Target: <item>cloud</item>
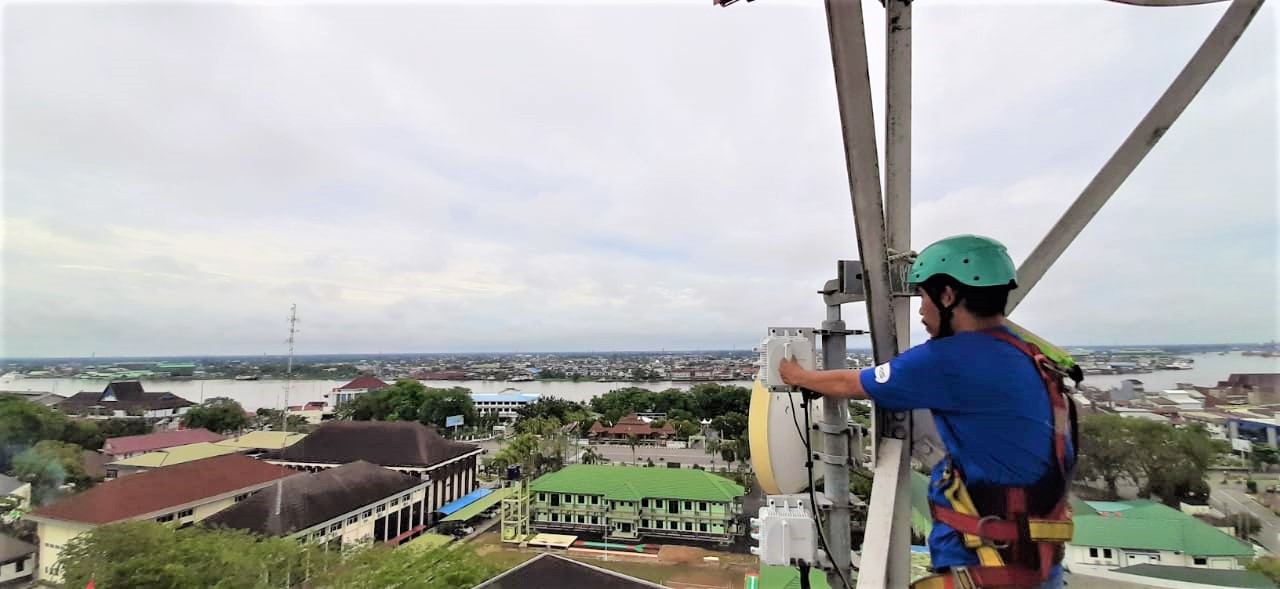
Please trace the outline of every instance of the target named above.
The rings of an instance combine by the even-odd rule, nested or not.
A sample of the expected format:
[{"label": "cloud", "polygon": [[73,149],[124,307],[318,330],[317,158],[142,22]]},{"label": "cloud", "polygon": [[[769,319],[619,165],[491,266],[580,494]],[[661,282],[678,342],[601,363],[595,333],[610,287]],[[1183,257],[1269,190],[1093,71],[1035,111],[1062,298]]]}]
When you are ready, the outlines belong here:
[{"label": "cloud", "polygon": [[[756,4],[724,10],[688,6],[332,5],[16,5],[5,17],[2,355],[255,353],[281,350],[288,305],[296,302],[304,321],[300,352],[727,348],[751,346],[767,326],[817,323],[823,310],[814,291],[833,274],[835,259],[856,257],[824,15],[814,5]],[[1221,6],[1152,10],[1106,4],[1026,6],[919,6],[915,11],[914,242],[917,248],[946,235],[975,231],[999,237],[1021,260],[1160,93],[1214,23]],[[1268,6],[1192,107],[1019,309],[1020,322],[1064,344],[1257,341],[1277,338],[1276,12]],[[880,88],[881,7],[867,2],[874,87]],[[856,327],[865,312],[855,305],[845,315]]]}]

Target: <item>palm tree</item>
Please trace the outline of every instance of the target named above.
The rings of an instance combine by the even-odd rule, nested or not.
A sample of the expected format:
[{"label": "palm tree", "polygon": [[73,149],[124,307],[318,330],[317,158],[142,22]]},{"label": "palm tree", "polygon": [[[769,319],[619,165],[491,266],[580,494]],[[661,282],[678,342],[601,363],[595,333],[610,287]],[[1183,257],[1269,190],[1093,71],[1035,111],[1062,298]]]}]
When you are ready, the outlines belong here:
[{"label": "palm tree", "polygon": [[582,464],[594,464],[600,461],[601,455],[595,451],[593,447],[588,446],[583,452],[581,459]]},{"label": "palm tree", "polygon": [[721,443],[720,439],[707,439],[704,444],[705,449],[711,456],[711,465],[713,471],[715,465],[716,457],[719,453],[721,449]]},{"label": "palm tree", "polygon": [[628,434],[627,439],[628,444],[630,447],[633,454],[633,465],[635,465],[637,460],[636,457],[636,448],[638,444],[639,440],[638,435],[634,434]]}]

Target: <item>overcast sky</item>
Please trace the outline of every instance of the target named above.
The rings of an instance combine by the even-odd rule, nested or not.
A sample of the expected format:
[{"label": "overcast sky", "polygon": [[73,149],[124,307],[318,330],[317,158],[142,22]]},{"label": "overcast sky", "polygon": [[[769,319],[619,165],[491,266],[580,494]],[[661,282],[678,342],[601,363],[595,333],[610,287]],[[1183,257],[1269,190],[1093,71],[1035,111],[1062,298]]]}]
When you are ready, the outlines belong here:
[{"label": "overcast sky", "polygon": [[[358,6],[8,4],[4,12],[3,320],[0,356],[247,354],[284,352],[289,304],[299,305],[299,353],[749,348],[770,325],[816,325],[824,315],[816,289],[834,273],[836,258],[857,258],[824,13],[819,4],[767,0],[720,9],[692,0],[683,3],[493,5],[471,3]],[[915,4],[914,247],[958,233],[984,233],[1002,239],[1020,262],[1176,74],[1216,21],[1224,5],[1149,10],[1104,2],[979,4],[937,1]],[[1268,4],[1200,96],[1014,315],[1023,324],[1064,345],[1256,342],[1280,337],[1277,310],[1277,8]],[[874,87],[881,87],[883,11],[867,1]],[[858,305],[846,311],[853,327],[866,324]]]}]

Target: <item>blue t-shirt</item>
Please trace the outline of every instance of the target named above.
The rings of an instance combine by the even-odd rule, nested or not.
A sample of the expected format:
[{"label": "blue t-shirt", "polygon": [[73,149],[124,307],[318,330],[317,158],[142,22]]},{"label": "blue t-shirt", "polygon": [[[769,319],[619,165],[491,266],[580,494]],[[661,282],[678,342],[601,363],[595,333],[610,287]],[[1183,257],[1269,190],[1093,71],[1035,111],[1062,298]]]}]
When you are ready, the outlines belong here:
[{"label": "blue t-shirt", "polygon": [[[982,332],[961,332],[949,337],[932,340],[908,350],[885,365],[861,373],[860,381],[868,394],[880,407],[892,410],[930,409],[949,455],[965,475],[966,485],[989,484],[1008,486],[1028,486],[1037,481],[1055,465],[1052,452],[1053,425],[1045,386],[1030,358],[1011,345]],[[964,547],[961,535],[946,525],[935,521],[928,542],[934,569],[979,564],[976,553]],[[938,485],[946,461],[942,461],[933,469],[929,491],[930,501],[949,506]]]}]

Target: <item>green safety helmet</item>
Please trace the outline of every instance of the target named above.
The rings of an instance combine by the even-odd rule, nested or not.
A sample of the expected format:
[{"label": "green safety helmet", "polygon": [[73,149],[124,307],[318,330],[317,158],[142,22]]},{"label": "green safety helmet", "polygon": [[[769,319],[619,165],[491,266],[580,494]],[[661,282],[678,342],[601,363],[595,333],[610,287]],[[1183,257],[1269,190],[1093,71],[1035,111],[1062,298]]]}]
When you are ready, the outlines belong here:
[{"label": "green safety helmet", "polygon": [[912,285],[919,285],[935,275],[946,275],[965,285],[976,287],[1003,286],[1016,287],[1016,269],[1003,244],[991,238],[973,235],[959,235],[940,240],[930,245],[918,254],[909,272],[908,279]]}]

